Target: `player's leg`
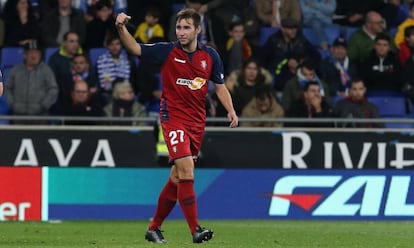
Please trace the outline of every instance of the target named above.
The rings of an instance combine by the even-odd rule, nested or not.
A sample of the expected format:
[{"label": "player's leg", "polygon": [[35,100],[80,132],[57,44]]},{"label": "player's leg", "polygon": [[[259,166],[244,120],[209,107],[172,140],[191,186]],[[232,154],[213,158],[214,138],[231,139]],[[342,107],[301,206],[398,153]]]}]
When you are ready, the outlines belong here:
[{"label": "player's leg", "polygon": [[176,167],[174,164],[171,168],[170,176],[168,180],[160,194],[159,197],[156,211],[152,221],[151,222],[145,235],[146,240],[157,243],[165,243],[166,241],[163,236],[160,228],[163,222],[167,217],[175,206],[177,198],[177,189],[178,177]]}]

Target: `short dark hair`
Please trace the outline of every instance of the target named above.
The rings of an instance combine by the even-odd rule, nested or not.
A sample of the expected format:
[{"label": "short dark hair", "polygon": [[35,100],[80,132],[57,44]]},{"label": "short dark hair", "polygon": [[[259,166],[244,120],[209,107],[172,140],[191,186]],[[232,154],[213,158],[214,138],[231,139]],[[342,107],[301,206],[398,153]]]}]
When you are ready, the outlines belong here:
[{"label": "short dark hair", "polygon": [[160,9],[157,6],[151,5],[146,9],[145,15],[152,16],[152,17],[160,19],[161,15]]},{"label": "short dark hair", "polygon": [[311,59],[308,58],[304,60],[300,66],[302,68],[307,68],[307,69],[312,71],[316,71],[317,66],[316,65],[315,61]]},{"label": "short dark hair", "polygon": [[255,90],[255,95],[254,93],[255,98],[262,100],[269,98],[270,100],[273,97],[272,92],[272,90],[270,86],[266,85],[259,87]]},{"label": "short dark hair", "polygon": [[319,87],[320,87],[320,84],[316,81],[310,81],[306,83],[303,90],[306,91],[311,87],[309,86],[316,85]]},{"label": "short dark hair", "polygon": [[72,34],[76,34],[78,37],[79,39],[79,34],[77,32],[73,31],[70,31],[66,32],[63,36],[63,40],[66,41],[67,41],[69,35]]},{"label": "short dark hair", "polygon": [[88,56],[85,55],[87,54],[82,53],[81,54],[77,54],[73,55],[72,60],[72,61],[77,58],[80,57],[84,57],[87,63],[90,64],[90,60]]},{"label": "short dark hair", "polygon": [[178,12],[176,18],[176,22],[179,21],[181,21],[183,19],[192,19],[195,27],[199,27],[201,23],[201,17],[199,13],[195,10],[191,8],[184,8]]},{"label": "short dark hair", "polygon": [[380,41],[378,40],[383,40],[388,42],[389,44],[390,42],[390,38],[388,34],[384,33],[379,33],[375,38],[375,42]]},{"label": "short dark hair", "polygon": [[357,83],[362,82],[364,85],[365,87],[365,80],[364,82],[363,78],[359,77],[354,77],[353,79],[352,77],[351,84],[351,85]]},{"label": "short dark hair", "polygon": [[243,26],[244,28],[244,23],[240,20],[236,20],[238,21],[231,22],[229,25],[228,30],[231,31],[236,27],[239,26]]},{"label": "short dark hair", "polygon": [[411,25],[407,27],[404,29],[404,37],[408,38],[409,37],[412,35],[414,35],[414,25]]}]

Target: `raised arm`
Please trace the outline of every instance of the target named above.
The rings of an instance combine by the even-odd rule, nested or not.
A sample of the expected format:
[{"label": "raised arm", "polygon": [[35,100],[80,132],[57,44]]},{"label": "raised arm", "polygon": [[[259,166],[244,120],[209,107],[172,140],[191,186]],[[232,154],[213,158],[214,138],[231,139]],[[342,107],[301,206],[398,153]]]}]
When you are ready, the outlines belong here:
[{"label": "raised arm", "polygon": [[238,117],[234,109],[231,96],[229,92],[224,84],[215,84],[215,90],[218,97],[220,101],[228,113],[227,116],[230,122],[230,127],[233,128],[238,126]]},{"label": "raised arm", "polygon": [[141,48],[140,44],[136,42],[136,41],[126,28],[126,25],[131,18],[131,17],[125,14],[126,13],[121,13],[119,14],[118,14],[115,22],[120,38],[121,41],[126,50],[133,55],[140,56],[141,54]]}]

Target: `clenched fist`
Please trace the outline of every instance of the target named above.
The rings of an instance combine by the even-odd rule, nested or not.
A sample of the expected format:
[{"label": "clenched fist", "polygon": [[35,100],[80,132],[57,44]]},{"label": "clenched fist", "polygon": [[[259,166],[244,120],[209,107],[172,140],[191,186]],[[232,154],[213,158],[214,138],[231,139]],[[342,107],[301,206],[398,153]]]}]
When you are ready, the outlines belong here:
[{"label": "clenched fist", "polygon": [[131,18],[131,16],[129,16],[124,13],[120,13],[116,18],[115,24],[118,29],[122,29],[128,22]]}]

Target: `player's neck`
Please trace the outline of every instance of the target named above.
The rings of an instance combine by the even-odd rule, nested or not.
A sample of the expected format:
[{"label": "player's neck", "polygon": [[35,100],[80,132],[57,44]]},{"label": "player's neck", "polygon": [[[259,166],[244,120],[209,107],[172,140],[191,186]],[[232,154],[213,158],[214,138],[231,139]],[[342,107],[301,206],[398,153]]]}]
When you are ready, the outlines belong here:
[{"label": "player's neck", "polygon": [[197,47],[197,40],[194,40],[194,41],[188,44],[189,45],[184,45],[183,44],[182,49],[185,51],[189,53],[191,53],[195,51],[196,51]]}]

